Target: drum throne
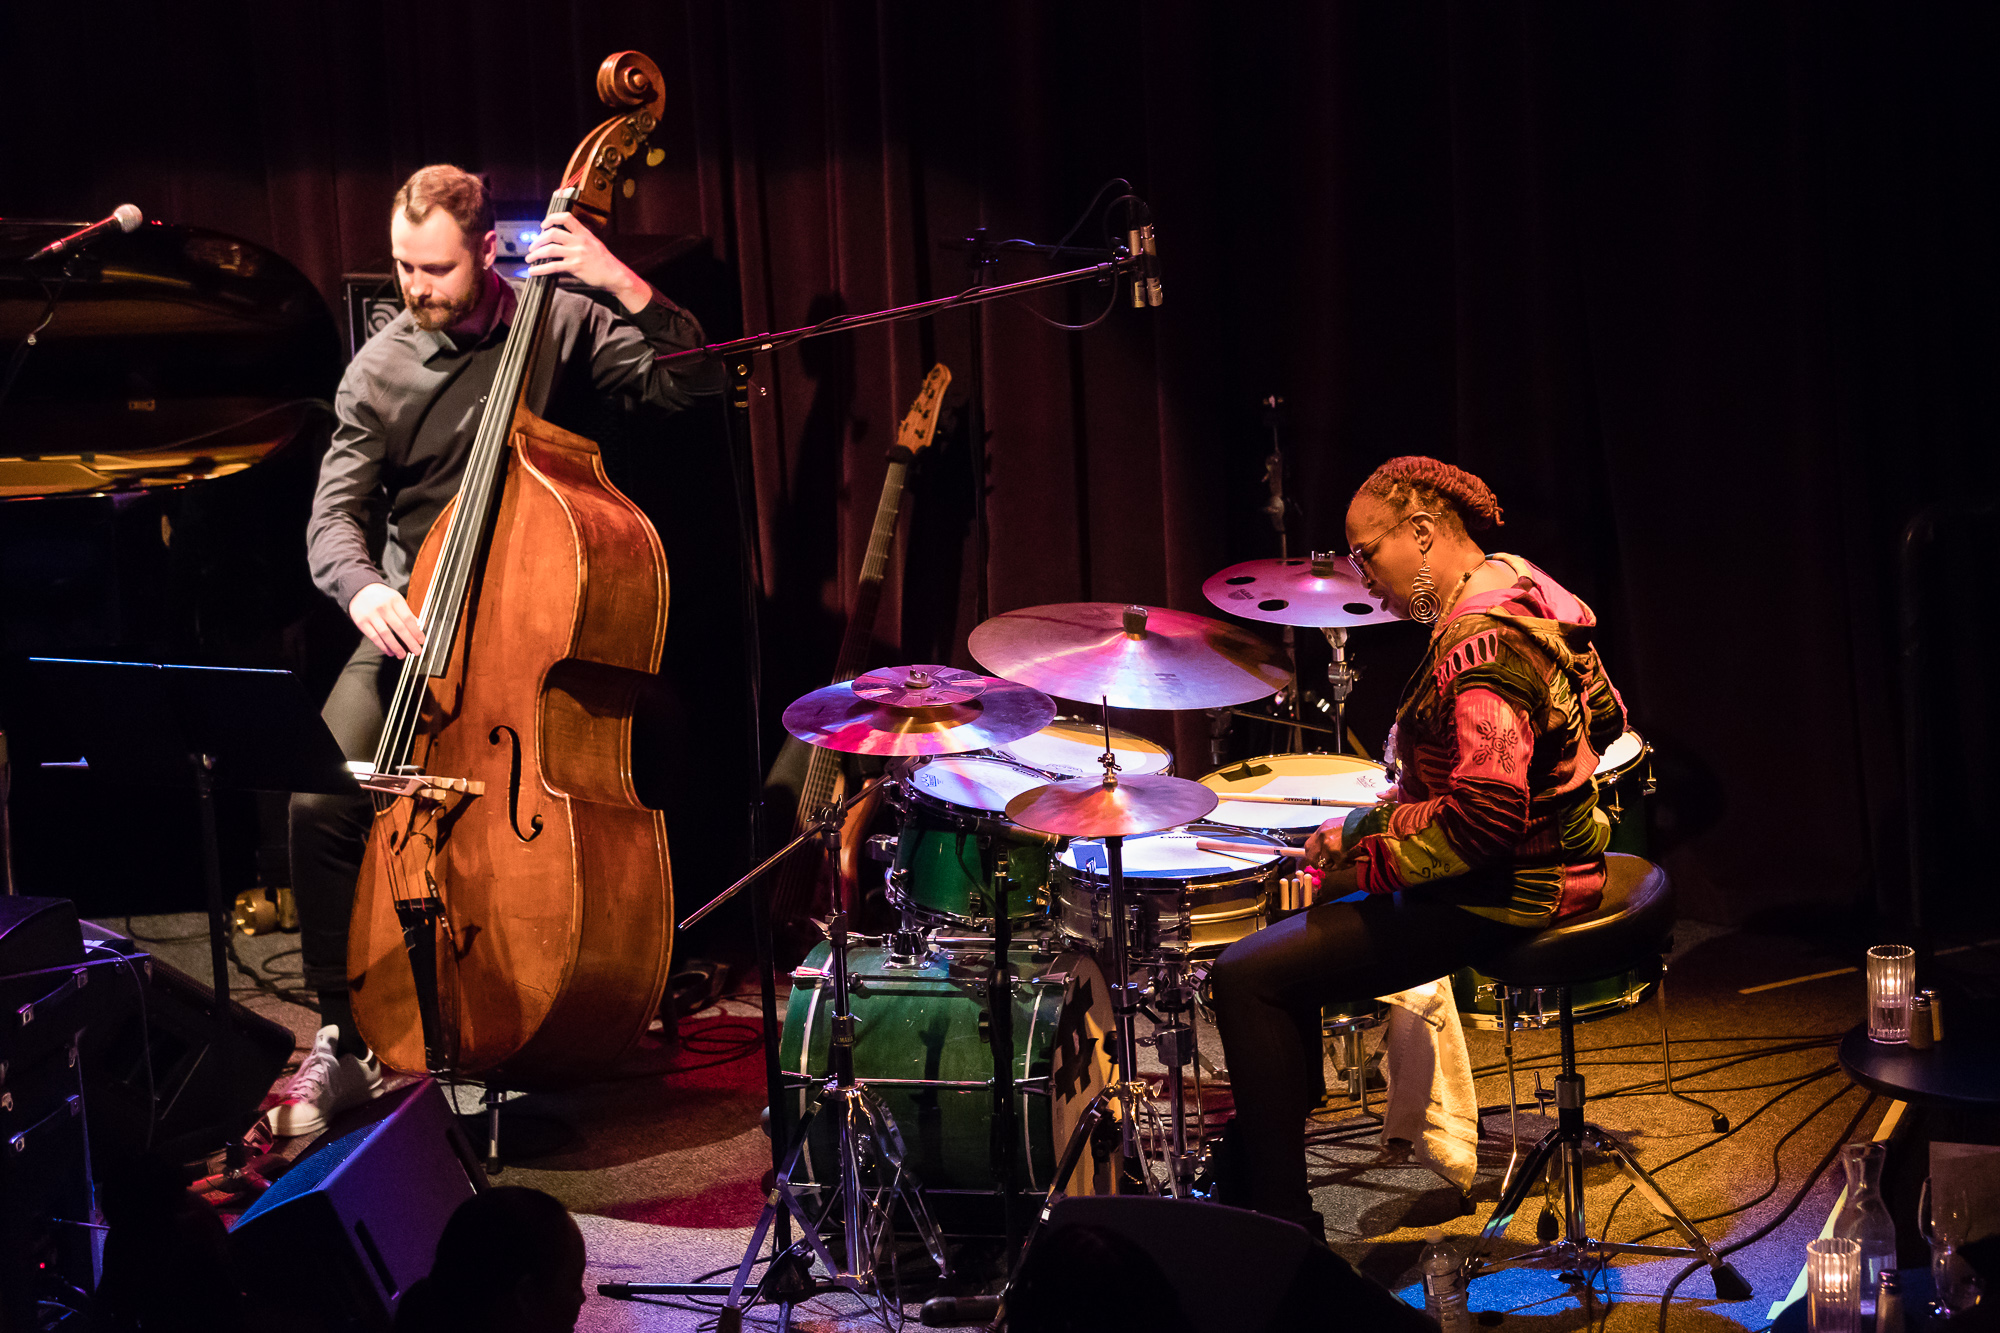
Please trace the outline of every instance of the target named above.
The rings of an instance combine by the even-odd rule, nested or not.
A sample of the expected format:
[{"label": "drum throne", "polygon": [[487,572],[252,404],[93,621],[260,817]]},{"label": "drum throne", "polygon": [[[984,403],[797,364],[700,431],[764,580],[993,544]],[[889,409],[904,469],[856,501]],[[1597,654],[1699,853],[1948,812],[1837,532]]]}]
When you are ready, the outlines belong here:
[{"label": "drum throne", "polygon": [[[1718,1297],[1728,1302],[1749,1299],[1751,1287],[1707,1242],[1623,1143],[1584,1119],[1585,1083],[1576,1066],[1572,988],[1611,973],[1657,968],[1670,946],[1673,917],[1672,885],[1662,869],[1635,855],[1607,855],[1607,880],[1599,907],[1540,932],[1486,966],[1504,996],[1535,991],[1556,998],[1561,1048],[1560,1071],[1554,1081],[1558,1124],[1510,1168],[1499,1199],[1468,1262],[1468,1276],[1515,1265],[1554,1266],[1582,1275],[1589,1265],[1622,1253],[1691,1258],[1710,1266]],[[1674,1247],[1612,1242],[1589,1235],[1583,1196],[1585,1153],[1593,1151],[1615,1160],[1637,1191],[1689,1243]],[[1558,1234],[1536,1247],[1505,1258],[1490,1257],[1521,1205],[1551,1171],[1560,1184],[1561,1210]],[[1508,1000],[1503,997],[1502,1024],[1513,1027]],[[1508,1043],[1510,1098],[1514,1080],[1511,1037]]]}]

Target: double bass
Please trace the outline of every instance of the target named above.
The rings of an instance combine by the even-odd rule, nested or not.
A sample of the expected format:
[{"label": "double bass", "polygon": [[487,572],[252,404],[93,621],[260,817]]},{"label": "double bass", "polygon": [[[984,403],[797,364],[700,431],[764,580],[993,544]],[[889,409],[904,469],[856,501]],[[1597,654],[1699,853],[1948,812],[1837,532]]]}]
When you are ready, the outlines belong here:
[{"label": "double bass", "polygon": [[[351,921],[348,964],[354,1014],[360,1033],[384,1064],[399,1071],[452,1070],[516,1089],[558,1087],[600,1074],[639,1041],[662,1001],[672,940],[672,884],[663,815],[641,804],[632,779],[634,723],[653,691],[667,624],[668,572],[660,539],[641,511],[609,482],[596,444],[541,419],[525,405],[556,370],[542,336],[554,278],[527,277],[457,495],[432,527],[414,563],[409,593],[427,640],[405,660],[369,778],[376,809]],[[619,111],[577,146],[549,209],[607,222],[616,177],[658,123],[666,95],[657,66],[638,52],[607,57],[595,78],[600,99]]]}]

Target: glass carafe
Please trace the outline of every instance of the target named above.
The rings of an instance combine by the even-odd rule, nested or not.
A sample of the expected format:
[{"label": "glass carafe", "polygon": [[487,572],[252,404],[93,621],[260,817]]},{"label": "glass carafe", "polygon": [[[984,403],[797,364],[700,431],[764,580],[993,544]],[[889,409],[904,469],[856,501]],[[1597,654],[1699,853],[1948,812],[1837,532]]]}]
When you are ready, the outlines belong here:
[{"label": "glass carafe", "polygon": [[1847,1176],[1845,1197],[1833,1221],[1832,1236],[1857,1240],[1860,1244],[1862,1311],[1864,1320],[1872,1318],[1881,1271],[1896,1268],[1896,1237],[1894,1224],[1881,1195],[1880,1185],[1886,1150],[1881,1143],[1850,1143],[1842,1149],[1842,1163]]}]

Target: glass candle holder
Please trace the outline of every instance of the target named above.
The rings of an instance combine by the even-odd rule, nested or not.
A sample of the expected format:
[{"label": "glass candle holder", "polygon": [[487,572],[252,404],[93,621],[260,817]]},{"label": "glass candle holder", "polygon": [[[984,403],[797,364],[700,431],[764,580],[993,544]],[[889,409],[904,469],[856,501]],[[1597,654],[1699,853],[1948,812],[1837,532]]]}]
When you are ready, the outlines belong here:
[{"label": "glass candle holder", "polygon": [[1867,957],[1868,1020],[1870,1039],[1888,1044],[1901,1044],[1908,1040],[1911,1001],[1914,990],[1914,949],[1901,945],[1883,945],[1870,948]]},{"label": "glass candle holder", "polygon": [[1806,1265],[1808,1311],[1808,1327],[1812,1333],[1860,1333],[1861,1246],[1854,1239],[1827,1237],[1808,1242]]}]

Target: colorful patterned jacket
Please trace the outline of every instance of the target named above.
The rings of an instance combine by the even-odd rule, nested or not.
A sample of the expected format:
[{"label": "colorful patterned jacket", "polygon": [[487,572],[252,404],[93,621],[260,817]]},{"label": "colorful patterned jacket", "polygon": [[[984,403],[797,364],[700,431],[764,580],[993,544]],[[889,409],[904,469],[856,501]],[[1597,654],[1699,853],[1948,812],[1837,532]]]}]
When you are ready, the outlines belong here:
[{"label": "colorful patterned jacket", "polygon": [[1396,787],[1384,804],[1350,814],[1343,824],[1343,863],[1357,868],[1359,888],[1375,894],[1422,887],[1480,914],[1521,925],[1544,925],[1596,906],[1601,896],[1610,823],[1598,809],[1594,775],[1599,756],[1626,730],[1625,710],[1591,643],[1595,618],[1589,607],[1532,564],[1513,555],[1494,555],[1518,575],[1511,587],[1463,598],[1434,630],[1429,651],[1406,690],[1387,749]]}]

